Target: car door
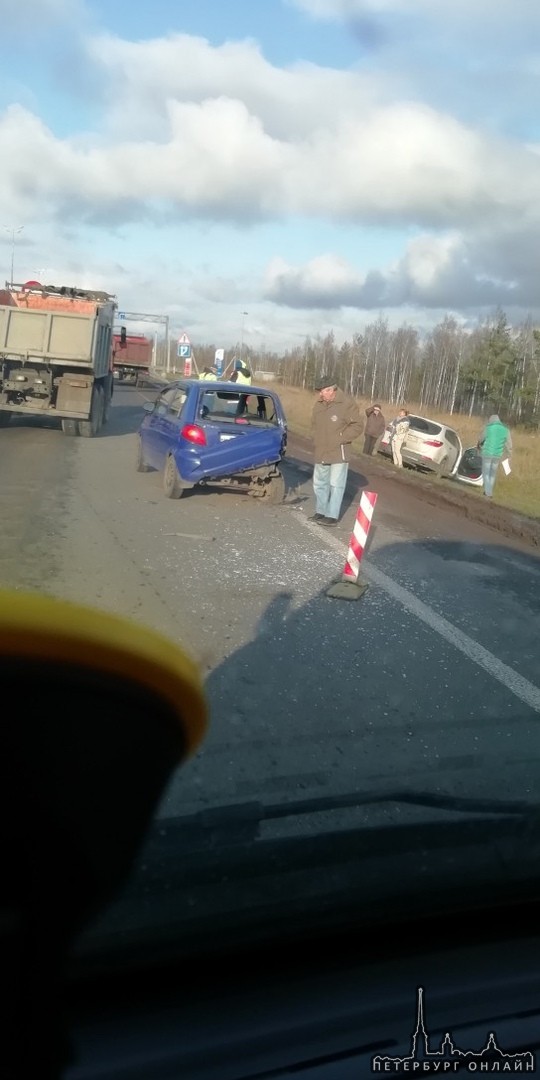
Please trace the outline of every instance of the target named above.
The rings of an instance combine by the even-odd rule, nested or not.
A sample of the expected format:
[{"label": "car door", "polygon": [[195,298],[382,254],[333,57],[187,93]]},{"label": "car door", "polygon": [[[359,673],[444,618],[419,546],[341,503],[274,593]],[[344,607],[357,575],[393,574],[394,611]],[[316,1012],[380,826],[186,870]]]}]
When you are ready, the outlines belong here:
[{"label": "car door", "polygon": [[453,475],[457,470],[463,451],[462,443],[456,431],[451,428],[445,428],[445,439],[447,446],[447,455],[448,459],[447,466],[448,475]]},{"label": "car door", "polygon": [[166,389],[156,400],[155,406],[146,423],[145,434],[143,441],[144,455],[148,464],[157,469],[161,469],[170,448],[178,438],[179,416],[186,399],[186,391],[182,388],[176,386]]},{"label": "car door", "polygon": [[479,486],[482,484],[482,458],[481,453],[476,446],[465,449],[458,463],[455,473],[456,478],[467,483]]}]

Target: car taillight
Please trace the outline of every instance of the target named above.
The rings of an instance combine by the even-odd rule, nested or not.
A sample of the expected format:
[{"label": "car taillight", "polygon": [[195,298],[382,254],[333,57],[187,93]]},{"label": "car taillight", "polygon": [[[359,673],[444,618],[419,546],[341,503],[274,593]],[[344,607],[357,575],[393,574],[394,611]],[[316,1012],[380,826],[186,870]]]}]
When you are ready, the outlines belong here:
[{"label": "car taillight", "polygon": [[200,445],[206,445],[206,435],[204,429],[196,425],[187,424],[182,428],[180,436],[190,442]]},{"label": "car taillight", "polygon": [[438,440],[425,440],[424,445],[433,447],[438,448],[442,447],[444,444],[442,441]]}]

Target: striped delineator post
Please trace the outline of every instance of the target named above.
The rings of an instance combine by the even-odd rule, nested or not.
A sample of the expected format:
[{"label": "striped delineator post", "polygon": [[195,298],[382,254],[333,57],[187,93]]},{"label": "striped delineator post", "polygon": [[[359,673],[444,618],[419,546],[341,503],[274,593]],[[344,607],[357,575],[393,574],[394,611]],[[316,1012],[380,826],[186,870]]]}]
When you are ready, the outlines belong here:
[{"label": "striped delineator post", "polygon": [[347,580],[357,580],[359,573],[361,560],[364,552],[377,498],[377,494],[373,492],[363,492],[361,498],[352,534],[349,543],[349,547],[343,577]]},{"label": "striped delineator post", "polygon": [[353,530],[350,539],[345,567],[340,579],[327,590],[326,595],[330,597],[352,600],[358,599],[368,588],[367,582],[359,580],[360,565],[365,549],[373,515],[378,496],[373,492],[362,492]]}]

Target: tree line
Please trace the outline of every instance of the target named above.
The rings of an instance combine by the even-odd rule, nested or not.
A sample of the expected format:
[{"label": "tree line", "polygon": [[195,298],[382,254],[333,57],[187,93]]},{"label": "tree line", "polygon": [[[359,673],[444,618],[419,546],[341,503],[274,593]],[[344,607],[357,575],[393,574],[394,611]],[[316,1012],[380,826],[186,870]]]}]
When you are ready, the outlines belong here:
[{"label": "tree line", "polygon": [[[481,415],[496,412],[509,422],[534,427],[540,425],[540,332],[529,320],[516,329],[511,327],[504,312],[500,310],[472,331],[465,329],[452,316],[447,316],[423,339],[413,327],[404,326],[392,331],[383,315],[340,346],[336,345],[334,333],[305,339],[304,343],[282,354],[267,352],[261,355],[244,343],[242,356],[252,367],[275,372],[278,379],[292,386],[311,388],[323,371],[351,395],[400,405],[409,401],[418,403],[424,411]],[[214,354],[212,345],[196,349],[199,363],[212,363]]]}]

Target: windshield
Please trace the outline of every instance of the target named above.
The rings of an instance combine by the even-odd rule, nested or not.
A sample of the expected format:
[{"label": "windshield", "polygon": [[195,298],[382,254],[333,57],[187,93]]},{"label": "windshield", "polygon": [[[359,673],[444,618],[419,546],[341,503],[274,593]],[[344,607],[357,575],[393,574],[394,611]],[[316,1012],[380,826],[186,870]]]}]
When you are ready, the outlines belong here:
[{"label": "windshield", "polygon": [[[202,676],[209,707],[209,731],[192,756],[175,769],[161,793],[131,873],[113,901],[85,926],[75,952],[81,964],[164,945],[182,955],[218,933],[229,941],[300,934],[306,926],[390,918],[401,912],[459,905],[465,894],[491,895],[500,878],[536,893],[540,620],[540,307],[537,274],[538,133],[530,45],[540,29],[540,13],[527,9],[530,33],[522,34],[522,4],[492,6],[487,34],[484,5],[311,2],[276,3],[270,20],[260,4],[137,5],[126,22],[117,6],[89,0],[71,8],[37,0],[35,26],[15,14],[1,45],[4,75],[0,321],[0,586],[75,601],[159,632],[191,656]],[[70,56],[69,85],[58,51]]]}]

